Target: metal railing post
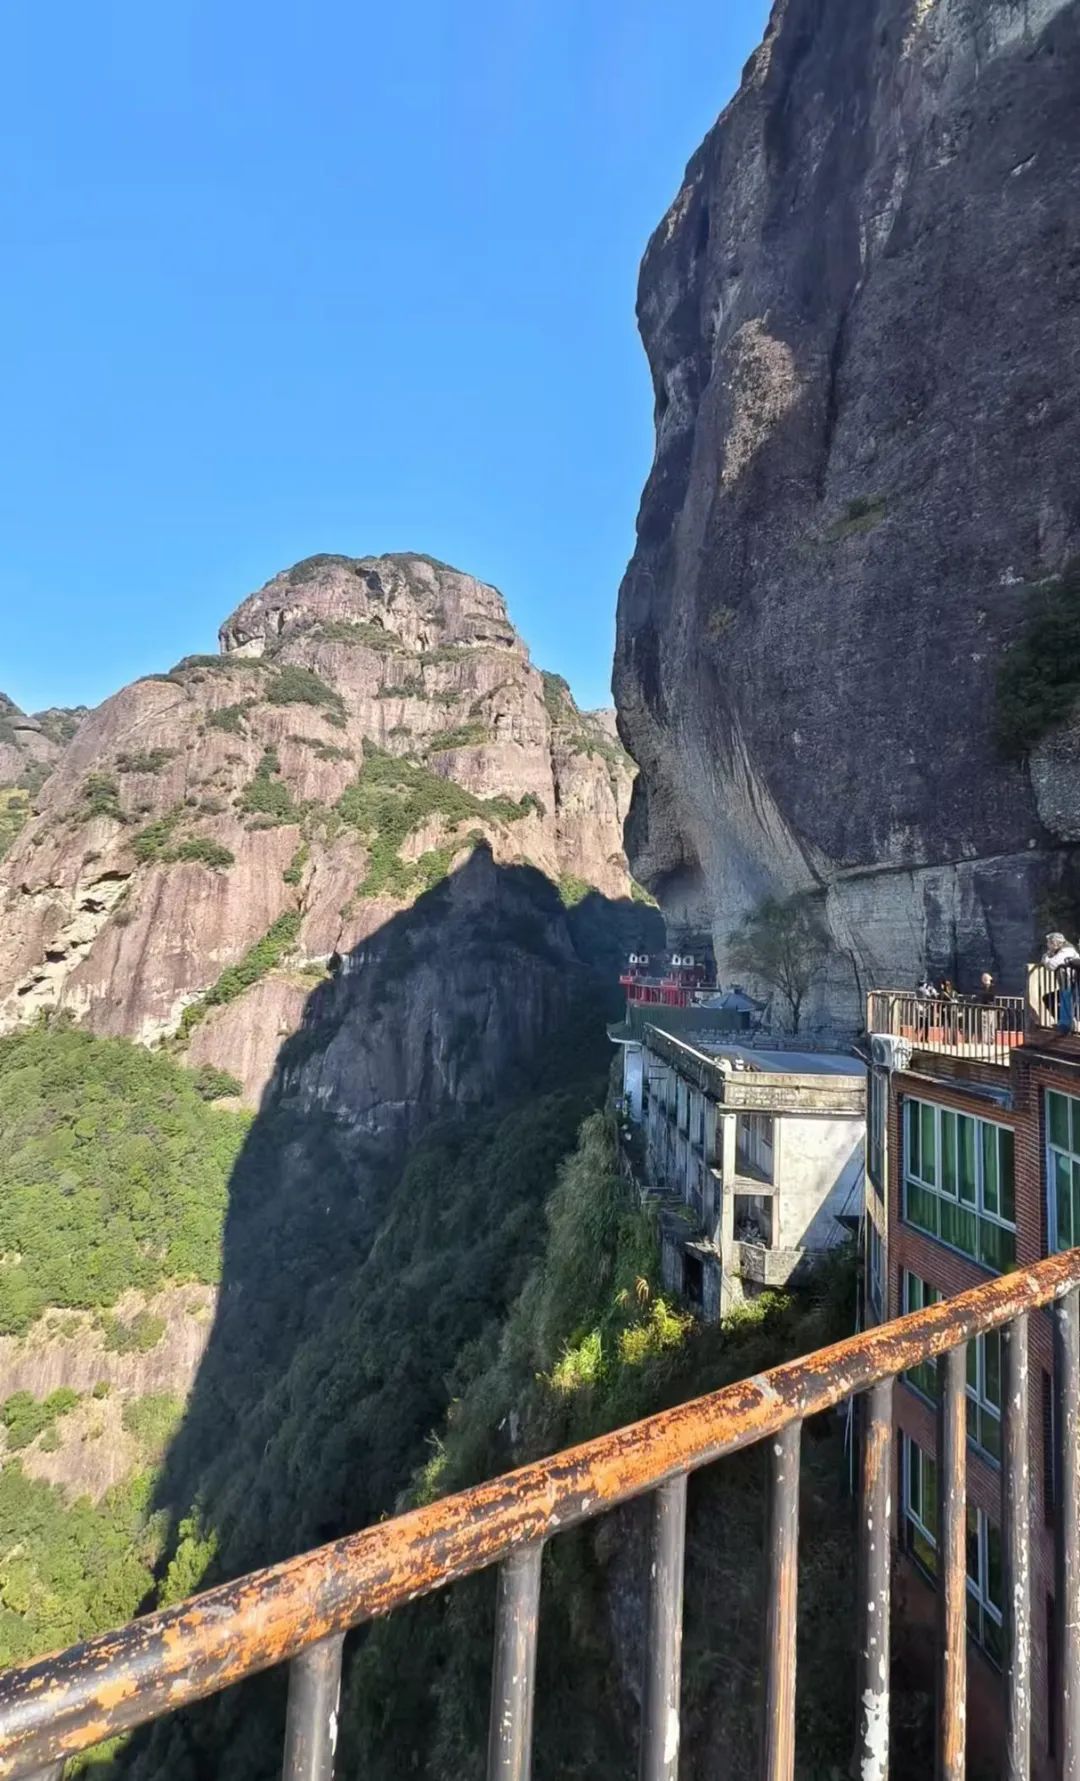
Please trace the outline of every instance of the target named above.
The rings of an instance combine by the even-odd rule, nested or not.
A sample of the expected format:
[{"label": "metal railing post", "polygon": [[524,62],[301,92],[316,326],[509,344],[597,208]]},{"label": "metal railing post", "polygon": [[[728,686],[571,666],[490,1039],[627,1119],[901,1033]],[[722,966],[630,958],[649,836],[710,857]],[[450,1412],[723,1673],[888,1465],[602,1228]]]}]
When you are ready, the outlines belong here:
[{"label": "metal railing post", "polygon": [[859,1530],[860,1552],[859,1579],[859,1615],[861,1631],[858,1670],[858,1781],[887,1781],[889,1758],[891,1533],[890,1526],[890,1497],[893,1381],[889,1378],[872,1388],[865,1398],[866,1417],[861,1456]]},{"label": "metal railing post", "polygon": [[537,1542],[512,1551],[499,1567],[487,1766],[487,1781],[530,1781],[535,1672],[543,1543]]},{"label": "metal railing post", "polygon": [[343,1639],[343,1635],[329,1638],[305,1649],[290,1661],[283,1770],[283,1781],[333,1781],[337,1737]]},{"label": "metal railing post", "polygon": [[964,1781],[966,1760],[966,1688],[967,1682],[966,1581],[966,1343],[938,1357],[939,1393],[937,1458],[939,1595],[940,1644],[937,1701],[937,1781]]},{"label": "metal railing post", "polygon": [[1029,1781],[1031,1732],[1031,1613],[1028,1396],[1029,1390],[1028,1319],[1022,1315],[1003,1330],[1003,1456],[1002,1473],[1003,1599],[1005,1612],[1006,1748],[1005,1781]]},{"label": "metal railing post", "polygon": [[659,1487],[651,1498],[650,1564],[642,1694],[640,1781],[677,1781],[680,1735],[681,1656],[687,1489],[687,1478],[685,1474]]},{"label": "metal railing post", "polygon": [[1054,1390],[1055,1456],[1058,1482],[1055,1561],[1055,1611],[1060,1697],[1058,1773],[1062,1781],[1080,1781],[1080,1456],[1078,1452],[1077,1411],[1080,1400],[1080,1293],[1074,1288],[1054,1306]]},{"label": "metal railing post", "polygon": [[801,1423],[794,1422],[778,1433],[769,1446],[769,1509],[766,1594],[766,1675],[762,1773],[765,1781],[794,1781],[796,1663],[797,1575]]}]

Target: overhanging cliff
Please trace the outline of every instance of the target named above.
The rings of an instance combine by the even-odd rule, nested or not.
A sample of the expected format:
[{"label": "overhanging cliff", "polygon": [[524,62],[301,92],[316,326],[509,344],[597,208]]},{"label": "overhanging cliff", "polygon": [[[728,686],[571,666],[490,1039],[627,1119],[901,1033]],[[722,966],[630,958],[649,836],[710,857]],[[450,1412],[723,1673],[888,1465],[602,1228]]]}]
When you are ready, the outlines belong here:
[{"label": "overhanging cliff", "polygon": [[1080,782],[1072,748],[1050,738],[1026,758],[1008,759],[995,736],[996,681],[1003,655],[1023,635],[1037,591],[1080,549],[1076,380],[1080,364],[1080,107],[1080,3],[1069,0],[865,0],[856,6],[780,0],[737,94],[699,150],[643,261],[638,309],[656,390],[656,457],[641,503],[637,546],[620,594],[615,684],[621,734],[640,765],[627,837],[634,869],[674,914],[712,925],[722,964],[726,934],[763,896],[820,891],[838,952],[826,996],[831,1015],[853,1018],[867,981],[912,980],[923,961],[954,974],[989,965],[1012,987],[1041,919],[1071,880]]}]

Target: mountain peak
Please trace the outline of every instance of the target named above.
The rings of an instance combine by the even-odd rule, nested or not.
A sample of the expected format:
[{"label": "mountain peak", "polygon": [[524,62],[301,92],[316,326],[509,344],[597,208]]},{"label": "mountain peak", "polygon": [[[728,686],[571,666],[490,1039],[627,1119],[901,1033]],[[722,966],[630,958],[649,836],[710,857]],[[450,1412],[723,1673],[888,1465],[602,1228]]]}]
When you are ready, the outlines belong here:
[{"label": "mountain peak", "polygon": [[374,627],[393,637],[401,648],[417,652],[448,646],[508,649],[524,658],[528,654],[510,621],[503,596],[494,587],[423,553],[393,553],[355,558],[333,554],[312,555],[276,575],[259,590],[246,598],[220,628],[221,651],[259,657],[276,648],[285,636],[295,631],[346,626]]}]

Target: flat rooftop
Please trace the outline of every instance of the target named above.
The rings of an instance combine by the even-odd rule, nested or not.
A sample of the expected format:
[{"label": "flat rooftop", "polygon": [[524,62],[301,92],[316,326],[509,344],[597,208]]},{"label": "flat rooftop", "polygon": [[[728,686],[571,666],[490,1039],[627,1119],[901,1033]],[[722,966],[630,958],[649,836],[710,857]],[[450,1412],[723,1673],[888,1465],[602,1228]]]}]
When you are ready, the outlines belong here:
[{"label": "flat rooftop", "polygon": [[749,1070],[758,1070],[799,1075],[823,1075],[866,1078],[866,1065],[858,1056],[849,1053],[793,1050],[773,1050],[722,1043],[712,1036],[706,1036],[701,1042],[693,1034],[682,1041],[711,1059],[725,1057]]}]

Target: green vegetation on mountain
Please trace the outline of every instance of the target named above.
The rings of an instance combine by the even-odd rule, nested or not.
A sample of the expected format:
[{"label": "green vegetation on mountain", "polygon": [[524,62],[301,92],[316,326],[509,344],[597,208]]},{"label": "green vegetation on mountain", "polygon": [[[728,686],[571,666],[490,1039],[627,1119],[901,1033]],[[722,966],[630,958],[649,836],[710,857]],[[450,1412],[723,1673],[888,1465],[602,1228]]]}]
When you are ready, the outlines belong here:
[{"label": "green vegetation on mountain", "polygon": [[238,807],[243,813],[271,819],[275,825],[295,823],[301,819],[301,809],[295,802],[288,786],[280,777],[281,765],[277,749],[267,744],[252,779],[243,789],[238,800]]},{"label": "green vegetation on mountain", "polygon": [[201,996],[184,1009],[180,1024],[180,1034],[184,1039],[204,1019],[211,1008],[229,1003],[279,965],[295,943],[301,923],[300,911],[289,910],[277,918],[264,935],[247,950],[240,960],[225,969],[213,985]]},{"label": "green vegetation on mountain", "polygon": [[0,1333],[18,1333],[46,1306],[106,1308],[127,1288],[151,1289],[170,1280],[215,1280],[220,1266],[219,1244],[229,1176],[249,1123],[247,1115],[213,1109],[200,1097],[193,1079],[167,1059],[122,1040],[99,1039],[73,1028],[40,1026],[0,1040]]},{"label": "green vegetation on mountain", "polygon": [[415,761],[387,754],[369,741],[360,773],[338,798],[335,809],[363,838],[370,852],[367,873],[359,888],[360,896],[392,895],[403,899],[436,882],[450,867],[445,847],[413,864],[401,860],[400,850],[406,841],[427,822],[438,816],[449,826],[482,818],[504,822],[518,821],[535,803],[528,795],[517,802],[500,796],[484,800]]},{"label": "green vegetation on mountain", "polygon": [[21,787],[2,787],[0,791],[0,861],[4,858],[31,814],[29,793]]},{"label": "green vegetation on mountain", "polygon": [[[853,1277],[842,1261],[809,1301],[769,1294],[714,1328],[695,1323],[661,1294],[652,1222],[632,1203],[617,1173],[611,1127],[598,1114],[587,1120],[548,1205],[545,1247],[503,1326],[490,1328],[455,1375],[456,1398],[412,1489],[414,1500],[428,1500],[777,1363],[851,1331]],[[347,1687],[344,1710],[345,1759],[372,1781],[388,1781],[408,1768],[432,1781],[472,1781],[483,1774],[493,1623],[493,1579],[485,1575],[378,1623],[361,1650]],[[619,1781],[635,1767],[636,1711],[612,1684],[620,1669],[613,1648],[613,1593],[639,1590],[646,1549],[641,1511],[632,1509],[553,1540],[545,1559],[534,1773],[539,1781],[580,1773],[600,1781]],[[747,1674],[747,1655],[761,1648],[764,1477],[762,1454],[754,1450],[713,1468],[692,1483],[688,1542],[683,1725],[707,1726],[717,1749],[753,1749],[760,1710],[756,1666]],[[851,1702],[834,1685],[852,1663],[853,1546],[840,1432],[815,1426],[804,1451],[798,1717],[800,1775],[820,1777],[842,1769],[851,1750]]]},{"label": "green vegetation on mountain", "polygon": [[1039,583],[1031,590],[1023,633],[1004,656],[998,673],[996,727],[1000,747],[1007,756],[1022,758],[1046,736],[1072,718],[1080,701],[1080,556],[1071,560],[1061,575]]},{"label": "green vegetation on mountain", "polygon": [[109,1491],[98,1505],[85,1496],[69,1503],[61,1489],[29,1478],[17,1457],[5,1460],[0,1475],[0,1664],[14,1663],[65,1646],[129,1619],[153,1586],[154,1565],[160,1552],[166,1522],[151,1511],[152,1478],[144,1473]]}]

